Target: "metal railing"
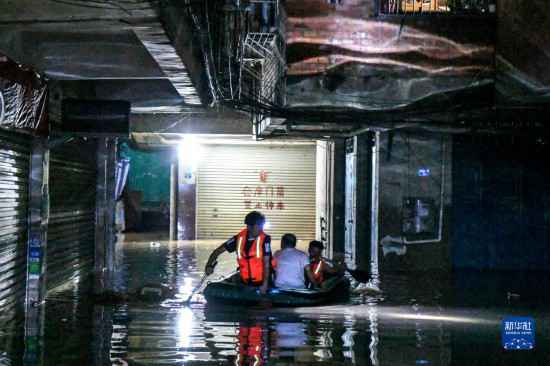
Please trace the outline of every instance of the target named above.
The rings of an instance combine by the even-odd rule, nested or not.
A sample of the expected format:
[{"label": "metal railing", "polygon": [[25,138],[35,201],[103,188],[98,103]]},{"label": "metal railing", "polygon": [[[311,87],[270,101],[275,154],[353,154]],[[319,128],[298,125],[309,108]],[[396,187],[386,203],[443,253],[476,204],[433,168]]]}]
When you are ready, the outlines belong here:
[{"label": "metal railing", "polygon": [[483,14],[494,13],[496,10],[496,0],[379,0],[380,5],[379,10],[379,14],[393,14],[446,13],[466,13]]}]

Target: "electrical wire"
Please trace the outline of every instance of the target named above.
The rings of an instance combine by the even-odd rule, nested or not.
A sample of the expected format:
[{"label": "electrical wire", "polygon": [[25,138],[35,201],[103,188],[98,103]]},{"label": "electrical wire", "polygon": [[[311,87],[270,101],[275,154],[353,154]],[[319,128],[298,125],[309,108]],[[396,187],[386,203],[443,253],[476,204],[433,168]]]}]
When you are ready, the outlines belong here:
[{"label": "electrical wire", "polygon": [[[198,18],[193,10],[193,4],[198,3],[193,1],[193,3],[189,0],[185,0],[186,9],[191,19],[197,33],[201,35],[200,40],[200,47],[203,55],[205,71],[207,78],[209,86],[213,104],[217,103],[219,94],[217,84],[217,80],[213,74],[212,65],[210,61],[210,57],[212,57],[212,53],[210,51],[210,55],[204,44],[202,33],[202,29],[199,18]],[[203,2],[208,3],[208,0]]]},{"label": "electrical wire", "polygon": [[[226,56],[221,52],[222,47],[215,53],[213,39],[223,43],[229,28],[218,19],[213,19],[212,14],[222,11],[223,1],[204,1],[200,20],[193,8],[196,1],[186,0],[186,4],[193,19],[195,28],[201,35],[204,28],[208,33],[201,38],[201,48],[204,54],[204,60],[212,96],[222,104],[251,114],[251,121],[268,117],[287,119],[293,122],[312,123],[334,121],[354,123],[358,120],[366,121],[395,123],[418,122],[436,125],[450,125],[466,121],[471,125],[482,122],[484,114],[489,111],[484,103],[460,103],[461,93],[468,92],[471,87],[478,87],[475,91],[490,86],[491,82],[486,82],[481,72],[473,76],[473,80],[468,86],[439,93],[437,102],[428,102],[424,99],[406,98],[393,102],[371,96],[349,96],[341,95],[341,99],[345,99],[378,105],[376,109],[365,109],[335,108],[318,106],[306,107],[291,107],[279,105],[269,98],[263,97],[254,83],[247,89],[243,88],[243,80],[235,70],[241,67],[238,62],[234,64],[234,59],[242,61],[243,53],[235,53],[232,44],[242,45],[244,35],[240,33],[227,44]],[[240,22],[243,13],[239,13],[235,22]],[[284,83],[283,74],[277,84]],[[279,89],[281,85],[275,85],[275,89]],[[233,90],[236,84],[239,90]],[[216,29],[211,24],[217,24]],[[476,100],[481,98],[469,98]],[[399,106],[395,107],[397,101]],[[215,59],[219,59],[216,64]]]}]

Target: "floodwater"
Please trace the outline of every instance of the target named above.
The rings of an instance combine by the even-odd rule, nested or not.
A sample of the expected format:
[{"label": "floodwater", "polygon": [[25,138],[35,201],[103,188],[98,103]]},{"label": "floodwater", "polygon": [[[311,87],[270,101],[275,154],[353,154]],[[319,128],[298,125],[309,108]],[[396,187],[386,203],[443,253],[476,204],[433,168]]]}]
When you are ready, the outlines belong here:
[{"label": "floodwater", "polygon": [[[462,276],[461,281],[470,284],[460,286],[462,292],[456,292],[457,281],[442,274],[382,276],[381,283],[384,293],[377,297],[356,295],[347,303],[315,308],[278,309],[209,306],[199,294],[190,306],[183,306],[182,302],[200,280],[204,264],[215,242],[174,242],[160,241],[160,246],[150,245],[154,236],[128,237],[118,248],[115,288],[119,291],[132,291],[148,283],[165,283],[177,289],[179,295],[160,304],[127,303],[103,306],[92,303],[84,286],[49,295],[46,302],[42,333],[37,344],[25,343],[23,326],[18,324],[0,329],[0,366],[26,364],[65,365],[392,365],[550,365],[550,318],[547,303],[537,297],[525,300],[502,291],[506,286],[491,279],[480,281],[481,274]],[[501,345],[501,320],[508,315],[533,316],[536,321],[536,347],[530,351],[504,351]],[[213,277],[224,276],[235,269],[235,258],[224,253]]]}]

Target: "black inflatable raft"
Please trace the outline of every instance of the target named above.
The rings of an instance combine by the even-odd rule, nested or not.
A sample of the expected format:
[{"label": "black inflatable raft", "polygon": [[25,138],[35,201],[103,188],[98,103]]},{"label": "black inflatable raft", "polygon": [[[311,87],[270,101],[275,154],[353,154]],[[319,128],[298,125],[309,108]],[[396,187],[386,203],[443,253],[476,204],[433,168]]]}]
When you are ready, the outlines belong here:
[{"label": "black inflatable raft", "polygon": [[208,303],[238,305],[248,305],[267,302],[274,306],[298,307],[303,306],[312,306],[345,301],[349,296],[349,292],[350,284],[347,278],[342,277],[327,280],[323,288],[318,290],[302,289],[292,289],[284,290],[272,287],[266,295],[261,295],[257,288],[252,288],[235,283],[232,279],[227,279],[223,281],[210,283],[204,290],[204,295]]}]

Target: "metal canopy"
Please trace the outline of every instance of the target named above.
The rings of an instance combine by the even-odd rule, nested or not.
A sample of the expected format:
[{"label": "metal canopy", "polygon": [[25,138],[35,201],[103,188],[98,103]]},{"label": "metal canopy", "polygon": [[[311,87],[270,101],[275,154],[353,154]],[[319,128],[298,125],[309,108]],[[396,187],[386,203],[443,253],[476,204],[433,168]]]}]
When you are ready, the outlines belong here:
[{"label": "metal canopy", "polygon": [[4,26],[0,28],[0,48],[13,59],[20,63],[31,66],[51,79],[62,80],[70,79],[139,78],[166,78],[162,71],[130,27],[112,23],[97,22],[92,24],[43,24],[19,26]]},{"label": "metal canopy", "polygon": [[[126,100],[132,102],[132,112],[145,120],[159,115],[171,116],[173,120],[178,120],[180,114],[188,114],[202,104],[185,66],[166,34],[158,16],[155,2],[140,0],[116,0],[87,2],[83,0],[58,1],[54,0],[19,0],[15,6],[0,5],[0,50],[19,63],[27,65],[44,74],[49,81],[50,95],[57,98],[50,107],[65,97],[89,99]],[[55,110],[50,110],[50,117],[57,118]]]}]

